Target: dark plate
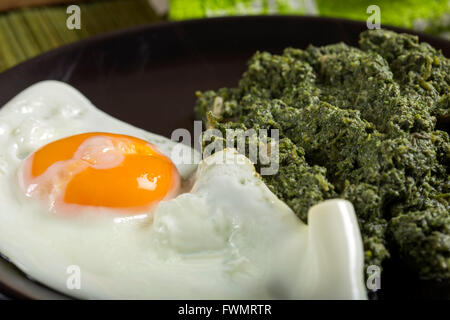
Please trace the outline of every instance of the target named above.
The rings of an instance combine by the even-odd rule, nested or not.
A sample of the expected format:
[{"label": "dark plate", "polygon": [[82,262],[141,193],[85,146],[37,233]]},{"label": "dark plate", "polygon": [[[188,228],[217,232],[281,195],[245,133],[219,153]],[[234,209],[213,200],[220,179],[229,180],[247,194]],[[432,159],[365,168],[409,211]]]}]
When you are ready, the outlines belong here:
[{"label": "dark plate", "polygon": [[[113,116],[149,131],[170,137],[171,132],[176,128],[193,128],[193,108],[196,90],[215,89],[225,86],[235,86],[246,66],[246,61],[256,50],[267,50],[273,52],[281,52],[283,48],[290,46],[304,48],[309,44],[322,45],[343,41],[351,45],[357,45],[358,34],[366,29],[365,23],[345,20],[310,17],[277,16],[207,19],[152,25],[117,32],[103,36],[94,37],[44,54],[0,74],[0,106],[29,86],[39,81],[53,79],[66,82],[77,88],[97,106]],[[430,285],[411,280],[394,261],[383,277],[380,298],[445,296],[449,291],[432,284],[432,290],[427,289]],[[54,291],[27,279],[23,274],[0,257],[0,284],[8,294],[21,297],[38,298],[64,298]],[[442,50],[446,56],[450,56],[450,42],[429,36],[419,35],[421,39]],[[397,31],[407,31],[393,28]],[[444,291],[438,293],[439,288]]]}]

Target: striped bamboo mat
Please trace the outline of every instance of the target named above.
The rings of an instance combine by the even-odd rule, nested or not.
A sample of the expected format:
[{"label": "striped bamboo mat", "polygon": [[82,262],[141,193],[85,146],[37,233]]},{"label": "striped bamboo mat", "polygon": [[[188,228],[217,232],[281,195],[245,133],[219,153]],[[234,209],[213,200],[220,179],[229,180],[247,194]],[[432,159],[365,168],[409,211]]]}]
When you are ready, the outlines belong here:
[{"label": "striped bamboo mat", "polygon": [[53,6],[15,10],[0,14],[0,72],[38,54],[65,44],[79,40],[89,36],[121,28],[145,24],[149,22],[156,21],[161,19],[150,6],[147,0],[96,0],[79,4],[81,11],[82,26],[80,30],[69,30],[66,26],[67,15],[66,10],[68,5]]}]

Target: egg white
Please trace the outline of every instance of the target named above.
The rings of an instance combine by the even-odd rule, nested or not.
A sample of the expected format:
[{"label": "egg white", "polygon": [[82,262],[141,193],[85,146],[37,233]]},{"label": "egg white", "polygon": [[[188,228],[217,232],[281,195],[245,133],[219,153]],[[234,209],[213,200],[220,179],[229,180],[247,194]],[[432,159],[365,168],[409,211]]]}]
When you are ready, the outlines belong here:
[{"label": "egg white", "polygon": [[[350,204],[343,202],[326,202],[315,209],[316,213],[309,218],[311,226],[304,225],[287,206],[271,192],[256,173],[250,161],[232,149],[226,149],[201,162],[198,167],[194,164],[185,164],[171,157],[183,178],[187,179],[195,171],[194,185],[191,191],[161,203],[154,211],[133,216],[83,214],[70,217],[54,214],[24,196],[17,182],[17,173],[24,158],[43,145],[66,136],[93,131],[109,132],[130,135],[146,140],[156,145],[169,157],[177,144],[165,138],[139,129],[115,119],[96,108],[74,88],[58,82],[50,81],[37,84],[23,92],[0,110],[0,237],[0,251],[29,276],[57,290],[78,298],[151,299],[263,299],[286,298],[365,298],[362,271],[362,245],[355,217]],[[81,269],[81,289],[71,289],[66,285],[70,275],[68,268],[74,265]],[[241,160],[220,163],[216,160],[222,157]]]}]

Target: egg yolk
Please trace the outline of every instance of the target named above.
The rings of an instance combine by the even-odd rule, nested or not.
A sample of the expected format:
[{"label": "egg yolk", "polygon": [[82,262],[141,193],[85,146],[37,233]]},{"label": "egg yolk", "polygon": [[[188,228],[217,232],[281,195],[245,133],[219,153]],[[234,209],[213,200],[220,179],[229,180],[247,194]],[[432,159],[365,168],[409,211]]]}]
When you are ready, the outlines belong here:
[{"label": "egg yolk", "polygon": [[84,133],[52,142],[38,150],[25,160],[23,171],[23,184],[27,196],[46,200],[51,208],[57,211],[68,205],[103,207],[115,209],[124,209],[136,211],[147,210],[162,200],[174,196],[177,192],[180,185],[180,176],[173,162],[159,151],[155,146],[143,140],[130,136],[107,133]]}]

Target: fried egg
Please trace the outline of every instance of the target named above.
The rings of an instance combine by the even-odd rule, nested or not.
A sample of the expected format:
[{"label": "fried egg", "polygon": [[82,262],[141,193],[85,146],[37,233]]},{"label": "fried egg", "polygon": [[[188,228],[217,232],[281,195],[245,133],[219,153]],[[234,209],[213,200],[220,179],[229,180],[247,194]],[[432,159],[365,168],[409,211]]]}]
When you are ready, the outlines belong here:
[{"label": "fried egg", "polygon": [[[362,299],[366,297],[363,279],[363,254],[361,238],[352,206],[349,202],[337,199],[323,202],[309,209],[308,226],[298,219],[289,207],[277,198],[262,181],[250,160],[231,149],[220,151],[196,164],[199,155],[188,147],[137,128],[113,118],[96,108],[74,88],[59,82],[49,81],[34,85],[17,96],[0,110],[0,248],[0,252],[31,278],[59,291],[77,298],[118,299],[278,299],[313,298]],[[192,156],[192,161],[187,163],[173,151],[180,147]]]}]

